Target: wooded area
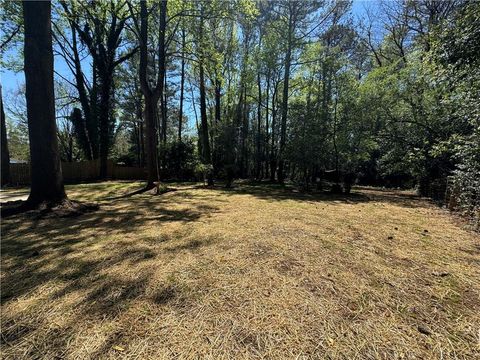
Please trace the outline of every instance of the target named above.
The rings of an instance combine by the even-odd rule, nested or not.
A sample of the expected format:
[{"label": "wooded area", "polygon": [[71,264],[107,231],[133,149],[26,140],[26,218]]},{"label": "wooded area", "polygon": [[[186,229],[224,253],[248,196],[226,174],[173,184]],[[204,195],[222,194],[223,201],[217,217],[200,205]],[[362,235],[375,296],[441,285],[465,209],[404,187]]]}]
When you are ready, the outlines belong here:
[{"label": "wooded area", "polygon": [[[55,69],[56,111],[60,155],[63,161],[100,159],[100,178],[105,178],[107,158],[148,169],[148,188],[159,180],[178,179],[190,180],[199,174],[205,174],[211,186],[216,178],[231,184],[234,178],[267,179],[281,183],[292,181],[305,190],[326,186],[336,192],[349,192],[353,183],[418,189],[420,194],[444,200],[447,181],[457,188],[459,208],[471,215],[479,214],[479,109],[478,100],[479,4],[475,1],[390,1],[366,5],[361,17],[353,17],[351,1],[173,1],[54,2],[52,8],[53,54],[64,64],[61,72]],[[23,29],[28,30],[19,2],[4,2],[2,17],[3,32],[2,53],[21,42]],[[25,117],[21,105],[12,101],[7,108],[8,127],[15,156],[25,156]],[[2,182],[8,183],[8,161],[3,160]],[[25,33],[25,71],[28,76],[28,37]],[[30,146],[35,146],[34,136],[42,136],[39,130],[30,135]],[[15,66],[15,61],[5,56],[3,66]],[[6,127],[2,115],[2,137]],[[6,147],[1,156],[9,156]]]}]

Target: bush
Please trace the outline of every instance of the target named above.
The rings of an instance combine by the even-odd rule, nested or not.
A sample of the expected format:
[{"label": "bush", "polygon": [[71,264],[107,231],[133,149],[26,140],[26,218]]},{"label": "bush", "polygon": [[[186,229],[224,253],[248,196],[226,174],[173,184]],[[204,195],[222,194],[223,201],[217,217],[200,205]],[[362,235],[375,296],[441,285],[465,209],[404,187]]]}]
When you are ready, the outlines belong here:
[{"label": "bush", "polygon": [[213,172],[213,166],[210,164],[206,164],[199,162],[198,162],[195,167],[195,175],[197,179],[203,179],[204,184],[206,184],[208,176],[212,174]]},{"label": "bush", "polygon": [[460,161],[451,179],[447,195],[449,207],[453,210],[457,210],[462,212],[466,215],[473,219],[476,228],[480,230],[480,139],[473,135],[471,139],[458,148],[458,154]]},{"label": "bush", "polygon": [[167,143],[161,150],[162,168],[162,178],[166,179],[189,180],[193,180],[195,177],[196,165],[198,161],[195,150],[195,146],[192,140],[187,138],[180,142],[176,141]]}]

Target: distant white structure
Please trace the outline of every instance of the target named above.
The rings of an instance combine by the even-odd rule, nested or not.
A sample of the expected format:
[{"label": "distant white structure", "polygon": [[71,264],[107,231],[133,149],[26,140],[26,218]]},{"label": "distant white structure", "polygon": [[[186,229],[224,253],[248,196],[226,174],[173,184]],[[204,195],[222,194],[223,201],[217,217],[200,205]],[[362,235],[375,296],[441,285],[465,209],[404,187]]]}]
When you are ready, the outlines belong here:
[{"label": "distant white structure", "polygon": [[14,159],[11,158],[10,160],[10,164],[27,164],[28,162],[24,160],[20,160]]}]

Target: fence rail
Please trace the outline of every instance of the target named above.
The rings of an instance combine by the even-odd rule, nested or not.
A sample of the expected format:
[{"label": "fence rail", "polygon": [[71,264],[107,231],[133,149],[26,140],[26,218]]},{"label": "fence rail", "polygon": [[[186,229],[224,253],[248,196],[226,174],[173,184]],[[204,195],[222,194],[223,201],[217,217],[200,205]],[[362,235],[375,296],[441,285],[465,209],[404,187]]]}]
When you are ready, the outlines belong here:
[{"label": "fence rail", "polygon": [[[91,160],[93,161],[71,162],[62,162],[62,172],[65,183],[73,183],[98,180],[100,176],[100,164],[99,160]],[[107,164],[107,179],[124,180],[144,180],[146,177],[146,173],[144,168],[136,167],[128,167],[116,165],[110,160]],[[26,185],[30,184],[30,164],[10,164],[10,183],[16,185]]]}]

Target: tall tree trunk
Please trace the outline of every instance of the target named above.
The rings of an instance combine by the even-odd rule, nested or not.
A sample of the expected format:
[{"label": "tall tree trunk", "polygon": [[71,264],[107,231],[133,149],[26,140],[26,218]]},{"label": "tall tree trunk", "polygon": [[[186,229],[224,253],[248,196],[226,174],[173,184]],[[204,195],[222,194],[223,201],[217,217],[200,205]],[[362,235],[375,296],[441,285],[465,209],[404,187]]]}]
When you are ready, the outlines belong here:
[{"label": "tall tree trunk", "polygon": [[168,102],[167,95],[167,70],[165,65],[164,85],[162,100],[162,107],[161,105],[162,111],[162,131],[161,133],[162,135],[161,139],[162,143],[164,149],[166,144],[167,138],[167,117],[168,113],[167,102]]},{"label": "tall tree trunk", "polygon": [[141,159],[140,166],[144,167],[146,163],[145,147],[144,136],[144,126],[143,111],[142,114],[142,120],[140,124],[139,135],[140,139]]},{"label": "tall tree trunk", "polygon": [[144,133],[145,155],[147,174],[147,189],[154,187],[154,182],[158,181],[159,177],[157,163],[157,123],[156,119],[157,115],[157,99],[153,95],[148,82],[148,13],[146,1],[140,1],[140,15],[141,19],[140,30],[140,57],[139,74],[141,89],[144,96],[145,105],[144,110]]},{"label": "tall tree trunk", "polygon": [[217,74],[215,81],[215,124],[218,126],[220,124],[221,118],[221,89],[222,83],[220,79]]},{"label": "tall tree trunk", "polygon": [[[135,100],[135,116],[134,118],[136,143],[137,159],[138,166],[143,167],[144,165],[144,159],[143,136],[143,120],[142,97],[142,92],[137,93],[137,97]],[[138,84],[135,80],[135,87],[138,88]]]},{"label": "tall tree trunk", "polygon": [[334,108],[333,135],[332,133],[335,159],[335,176],[337,184],[340,180],[339,167],[339,156],[337,144],[337,99],[335,99]]},{"label": "tall tree trunk", "polygon": [[[200,93],[200,115],[201,119],[202,145],[203,160],[205,164],[211,164],[211,153],[209,137],[208,121],[207,117],[206,100],[206,95],[204,73],[204,67],[202,59],[199,64],[199,71]],[[213,185],[213,179],[212,174],[208,174],[208,185]]]},{"label": "tall tree trunk", "polygon": [[221,101],[222,93],[221,95],[222,82],[218,74],[215,74],[214,87],[214,95],[215,99],[214,110],[214,119],[215,123],[213,128],[212,139],[212,159],[213,167],[216,169],[219,162],[219,158],[218,149],[215,140],[216,140],[215,131],[218,131],[220,129],[221,115]]},{"label": "tall tree trunk", "polygon": [[[200,18],[199,35],[199,44],[200,48],[199,63],[199,80],[200,102],[200,109],[202,141],[202,153],[203,163],[211,165],[212,162],[210,145],[206,103],[206,91],[205,86],[204,65],[203,42],[203,7],[202,9]],[[211,171],[209,171],[207,179],[208,179],[208,185],[213,185],[213,175]]]},{"label": "tall tree trunk", "polygon": [[277,82],[274,86],[272,98],[272,121],[271,142],[270,165],[270,179],[273,183],[275,181],[275,177],[277,165],[276,159],[275,148],[275,132],[277,113],[277,102],[278,86]]},{"label": "tall tree trunk", "polygon": [[145,122],[145,134],[146,156],[147,178],[147,183],[146,188],[153,188],[155,182],[159,180],[158,163],[157,143],[158,139],[156,121],[158,108],[157,103],[153,100],[151,95],[145,95],[145,102],[144,116]]},{"label": "tall tree trunk", "polygon": [[243,106],[243,97],[244,89],[242,83],[240,86],[240,94],[238,102],[236,108],[235,128],[241,130],[239,131],[237,130],[238,141],[240,145],[240,155],[238,160],[239,164],[238,163],[239,172],[238,176],[243,179],[244,175],[244,164],[243,138],[242,122],[243,116],[242,118]]},{"label": "tall tree trunk", "polygon": [[[158,58],[158,74],[156,86],[152,94],[156,97],[155,103],[158,103],[158,99],[162,99],[162,103],[161,119],[163,134],[162,139],[163,147],[165,149],[167,133],[167,101],[166,86],[167,82],[166,73],[166,53],[167,51],[165,41],[167,21],[167,0],[160,1],[159,41]],[[157,158],[157,172],[160,177],[158,166],[158,155]]]},{"label": "tall tree trunk", "polygon": [[267,158],[268,160],[269,154],[269,107],[270,85],[270,69],[267,74],[266,95],[265,99],[266,103],[265,120],[265,141],[264,151],[265,173],[265,178],[269,179],[269,164]]},{"label": "tall tree trunk", "polygon": [[27,110],[31,163],[31,191],[27,203],[33,207],[45,203],[48,207],[63,202],[67,198],[65,194],[59,152],[55,116],[52,39],[51,34],[51,3],[42,1],[24,1],[23,6],[24,25],[25,31],[24,58]]},{"label": "tall tree trunk", "polygon": [[108,175],[108,157],[111,146],[113,131],[112,109],[112,95],[113,79],[111,76],[112,73],[107,69],[102,69],[99,75],[101,84],[100,85],[99,123],[99,144],[100,166],[100,178],[105,179]]},{"label": "tall tree trunk", "polygon": [[288,106],[289,84],[291,61],[292,45],[292,20],[291,15],[289,19],[288,37],[287,50],[284,63],[285,65],[282,100],[282,109],[280,141],[279,156],[278,179],[279,183],[283,183],[285,178],[284,169],[284,160],[286,141],[286,133],[288,110]]},{"label": "tall tree trunk", "polygon": [[244,87],[244,95],[242,115],[243,119],[242,128],[242,154],[243,174],[245,177],[249,177],[249,164],[248,143],[249,121],[249,111],[246,96],[246,90]]},{"label": "tall tree trunk", "polygon": [[[144,96],[145,104],[144,115],[145,129],[145,152],[147,172],[147,182],[146,189],[153,188],[159,179],[158,156],[157,148],[158,140],[157,126],[158,108],[158,101],[163,98],[163,93],[165,81],[165,40],[167,1],[160,1],[160,20],[159,25],[158,74],[155,87],[152,91],[148,79],[148,13],[146,1],[140,1],[140,36],[139,40],[140,44],[140,63],[139,74],[141,90]],[[163,109],[161,112],[163,117]]]},{"label": "tall tree trunk", "polygon": [[[91,134],[91,126],[86,125],[97,122],[91,117],[95,114],[92,110],[92,100],[88,93],[84,78],[84,74],[82,70],[81,61],[77,46],[77,36],[75,27],[71,24],[72,42],[72,50],[75,69],[75,83],[83,113],[83,117],[76,116],[73,124],[76,129],[77,134],[81,134],[80,139],[80,145],[87,159],[92,160],[94,159],[94,146],[91,137],[95,134]],[[94,60],[91,66],[96,66],[96,62]],[[93,67],[94,74],[97,70]],[[94,93],[93,89],[90,96]]]},{"label": "tall tree trunk", "polygon": [[182,132],[183,112],[184,92],[185,70],[185,55],[186,37],[186,33],[185,28],[182,28],[182,48],[181,69],[180,92],[179,113],[178,136],[178,141],[181,142],[182,140]]},{"label": "tall tree trunk", "polygon": [[3,104],[2,88],[0,84],[0,106],[1,128],[1,186],[7,185],[10,181],[10,157],[9,153],[7,135],[5,114]]},{"label": "tall tree trunk", "polygon": [[261,132],[261,115],[262,97],[261,80],[260,71],[258,71],[257,76],[258,97],[257,110],[257,124],[256,147],[256,160],[255,158],[256,163],[255,176],[258,180],[260,176],[261,160],[261,146],[260,142]]}]

